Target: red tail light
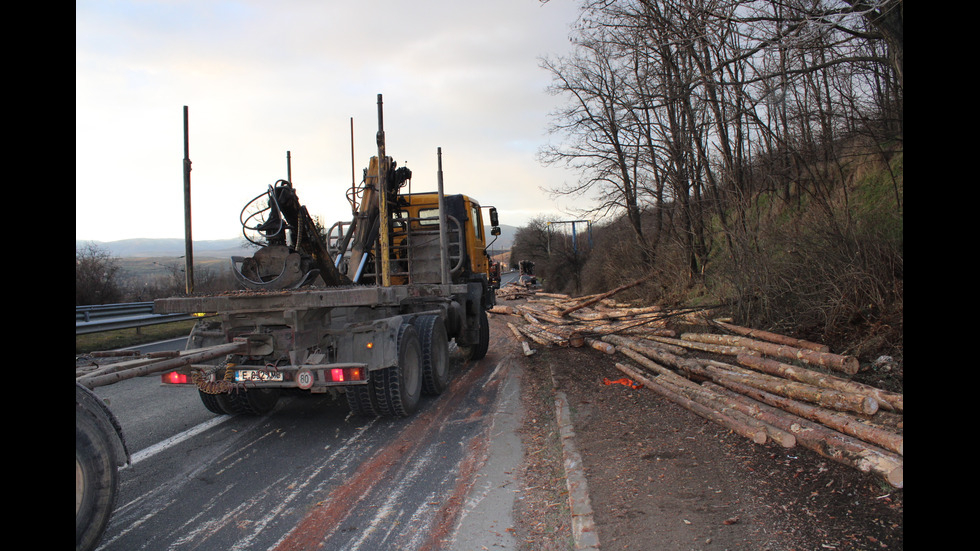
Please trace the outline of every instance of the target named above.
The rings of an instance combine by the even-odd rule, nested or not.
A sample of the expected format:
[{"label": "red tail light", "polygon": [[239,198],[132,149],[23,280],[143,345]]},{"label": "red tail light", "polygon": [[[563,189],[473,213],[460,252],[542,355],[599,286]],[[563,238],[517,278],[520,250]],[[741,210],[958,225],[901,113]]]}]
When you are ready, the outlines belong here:
[{"label": "red tail light", "polygon": [[364,373],[365,375],[363,368],[331,368],[330,373],[331,381],[335,382],[360,381],[365,380]]},{"label": "red tail light", "polygon": [[188,384],[190,381],[188,375],[174,371],[174,372],[163,373],[161,376],[162,383],[167,384]]}]

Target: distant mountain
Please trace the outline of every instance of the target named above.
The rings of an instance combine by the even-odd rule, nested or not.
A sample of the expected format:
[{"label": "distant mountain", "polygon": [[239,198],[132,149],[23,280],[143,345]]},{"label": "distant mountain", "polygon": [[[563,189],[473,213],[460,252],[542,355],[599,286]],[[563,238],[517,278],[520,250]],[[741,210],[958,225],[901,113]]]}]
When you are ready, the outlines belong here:
[{"label": "distant mountain", "polygon": [[[160,239],[136,238],[108,242],[76,240],[76,249],[92,243],[107,251],[109,255],[120,258],[171,257],[176,258],[185,255],[184,239],[177,238],[164,238]],[[193,252],[195,258],[228,258],[232,256],[251,256],[256,248],[250,245],[244,238],[234,238],[232,239],[194,241]],[[485,228],[485,232],[494,254],[510,250],[517,227],[502,225],[500,234],[494,242],[489,227]]]},{"label": "distant mountain", "polygon": [[490,226],[485,227],[485,235],[488,243],[493,251],[509,251],[513,243],[515,233],[518,228],[512,226],[500,225],[501,235],[494,240],[494,236],[490,235]]},{"label": "distant mountain", "polygon": [[[76,240],[76,249],[91,243],[106,251],[112,256],[122,258],[147,257],[182,257],[185,253],[185,239],[175,238],[152,239],[146,238],[135,238],[108,242]],[[192,252],[195,257],[226,257],[242,255],[250,256],[255,247],[248,247],[243,237],[234,239],[194,241]]]}]

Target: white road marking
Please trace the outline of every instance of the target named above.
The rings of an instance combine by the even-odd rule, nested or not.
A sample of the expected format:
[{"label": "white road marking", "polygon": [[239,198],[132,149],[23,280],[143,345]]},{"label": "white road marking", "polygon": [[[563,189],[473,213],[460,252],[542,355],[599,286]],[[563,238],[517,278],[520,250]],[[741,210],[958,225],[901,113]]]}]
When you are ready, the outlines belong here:
[{"label": "white road marking", "polygon": [[214,418],[164,440],[132,455],[130,465],[134,465],[186,440],[209,429],[219,425],[233,416],[223,415]]}]

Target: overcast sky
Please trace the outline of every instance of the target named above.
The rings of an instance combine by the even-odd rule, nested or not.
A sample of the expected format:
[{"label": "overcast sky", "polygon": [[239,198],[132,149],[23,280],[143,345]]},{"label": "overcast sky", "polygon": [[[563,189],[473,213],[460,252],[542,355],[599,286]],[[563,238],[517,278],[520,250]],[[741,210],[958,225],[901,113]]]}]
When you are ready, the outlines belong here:
[{"label": "overcast sky", "polygon": [[183,106],[188,106],[194,240],[234,238],[241,235],[239,216],[244,204],[286,175],[288,150],[294,184],[301,201],[327,224],[352,217],[344,194],[351,184],[351,121],[353,117],[356,181],[376,151],[377,94],[383,94],[386,150],[400,165],[413,169],[412,191],[436,190],[437,148],[442,148],[446,192],[471,194],[483,204],[497,206],[503,224],[520,226],[536,215],[569,211],[570,199],[553,200],[546,190],[576,177],[559,169],[540,166],[535,155],[547,140],[548,115],[561,100],[545,93],[551,77],[538,66],[540,56],[567,53],[569,29],[576,17],[578,0],[429,0],[289,1],[77,0],[76,5],[76,239],[102,241],[136,238],[183,238]]}]

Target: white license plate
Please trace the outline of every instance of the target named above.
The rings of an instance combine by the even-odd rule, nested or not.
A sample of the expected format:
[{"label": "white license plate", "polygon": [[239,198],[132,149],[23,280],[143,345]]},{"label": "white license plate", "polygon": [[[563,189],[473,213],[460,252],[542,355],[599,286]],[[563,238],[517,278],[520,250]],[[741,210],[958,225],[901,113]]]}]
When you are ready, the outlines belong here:
[{"label": "white license plate", "polygon": [[236,382],[254,382],[283,381],[283,372],[274,372],[259,370],[235,370],[235,378]]}]

